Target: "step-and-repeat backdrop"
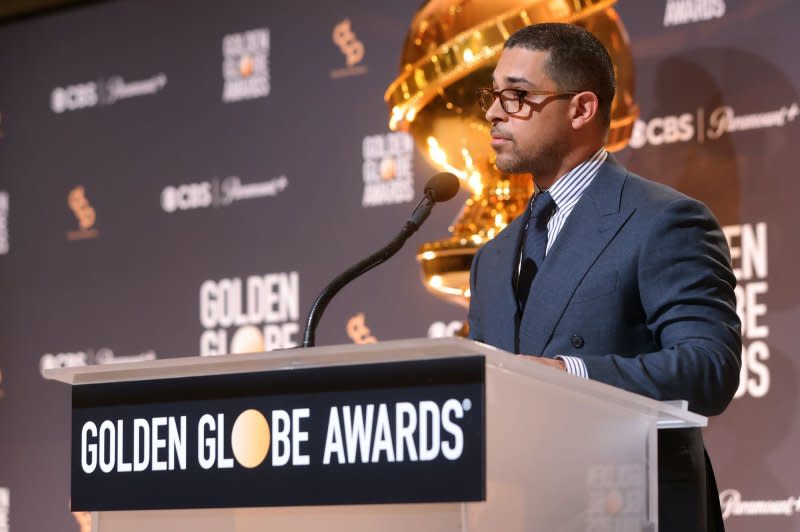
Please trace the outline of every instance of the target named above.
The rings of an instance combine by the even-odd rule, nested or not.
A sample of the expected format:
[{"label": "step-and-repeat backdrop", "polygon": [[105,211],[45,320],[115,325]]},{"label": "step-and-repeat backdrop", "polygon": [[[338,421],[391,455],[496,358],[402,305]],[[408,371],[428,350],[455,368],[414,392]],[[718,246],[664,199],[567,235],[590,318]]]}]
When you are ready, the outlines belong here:
[{"label": "step-and-repeat backdrop", "polygon": [[[243,0],[219,2],[120,0],[0,25],[0,530],[87,530],[87,516],[69,512],[69,388],[42,378],[43,369],[195,355],[203,356],[293,346],[301,341],[304,318],[315,296],[330,278],[387,241],[412,209],[428,177],[436,172],[406,133],[391,132],[383,93],[399,72],[403,40],[420,0],[307,2]],[[800,4],[793,0],[620,0],[616,8],[629,32],[636,69],[636,100],[642,109],[629,146],[617,155],[631,170],[705,200],[719,217],[731,246],[744,339],[741,385],[731,406],[705,432],[717,473],[727,528],[733,531],[800,531],[800,487],[797,336],[800,294],[796,263],[800,253],[796,199],[800,193],[797,165],[800,131],[798,35]],[[346,288],[324,316],[316,338],[321,345],[453,334],[466,312],[427,293],[414,256],[419,244],[444,237],[468,195],[462,191],[453,202],[439,206],[419,234],[391,261]],[[454,17],[471,2],[454,2]]]}]

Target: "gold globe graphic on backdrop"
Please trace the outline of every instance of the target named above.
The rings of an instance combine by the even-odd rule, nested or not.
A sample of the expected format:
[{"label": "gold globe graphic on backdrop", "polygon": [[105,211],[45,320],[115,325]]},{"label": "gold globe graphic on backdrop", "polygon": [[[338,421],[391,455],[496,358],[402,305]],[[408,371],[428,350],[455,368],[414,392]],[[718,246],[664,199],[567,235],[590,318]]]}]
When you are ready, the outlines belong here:
[{"label": "gold globe graphic on backdrop", "polygon": [[454,173],[471,193],[456,221],[450,228],[451,237],[423,244],[417,255],[427,288],[436,295],[463,306],[468,306],[470,265],[477,248],[497,234],[525,209],[533,190],[531,176],[505,174],[495,168],[495,155],[490,144],[490,126],[477,102],[476,89],[491,85],[492,73],[507,38],[517,30],[534,23],[549,22],[575,23],[592,32],[607,48],[614,64],[617,78],[617,91],[612,107],[612,121],[607,146],[610,152],[626,146],[639,111],[634,99],[634,71],[627,33],[613,6],[617,0],[497,0],[478,2],[466,0],[430,0],[414,15],[402,52],[400,74],[387,90],[385,99],[390,108],[390,129],[409,132],[435,168]]}]

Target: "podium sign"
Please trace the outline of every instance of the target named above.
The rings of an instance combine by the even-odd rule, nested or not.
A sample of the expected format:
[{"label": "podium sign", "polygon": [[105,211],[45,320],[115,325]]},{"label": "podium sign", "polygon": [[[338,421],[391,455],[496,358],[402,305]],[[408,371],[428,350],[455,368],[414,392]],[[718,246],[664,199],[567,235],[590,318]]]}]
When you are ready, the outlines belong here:
[{"label": "podium sign", "polygon": [[410,530],[458,530],[472,532],[542,530],[658,530],[657,430],[706,426],[707,419],[685,409],[549,368],[484,344],[459,338],[397,340],[356,346],[346,345],[218,357],[186,357],[45,371],[46,376],[73,386],[72,510],[94,510],[93,525],[99,532],[165,532],[182,529],[198,532],[260,532],[265,529],[304,532],[323,530],[406,532]]},{"label": "podium sign", "polygon": [[120,510],[468,501],[485,500],[486,469],[485,430],[485,356],[467,356],[436,359],[137,381],[73,386],[72,451],[72,510]]}]

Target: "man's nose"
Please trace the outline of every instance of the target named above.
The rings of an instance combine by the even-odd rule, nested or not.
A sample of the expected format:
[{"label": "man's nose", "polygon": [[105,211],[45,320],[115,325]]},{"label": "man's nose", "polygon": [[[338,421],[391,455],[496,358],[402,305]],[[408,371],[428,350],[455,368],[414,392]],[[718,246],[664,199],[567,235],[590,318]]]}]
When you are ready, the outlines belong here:
[{"label": "man's nose", "polygon": [[498,121],[501,121],[507,118],[506,114],[500,103],[500,98],[496,97],[493,101],[489,108],[485,111],[485,117],[487,121],[494,123]]}]

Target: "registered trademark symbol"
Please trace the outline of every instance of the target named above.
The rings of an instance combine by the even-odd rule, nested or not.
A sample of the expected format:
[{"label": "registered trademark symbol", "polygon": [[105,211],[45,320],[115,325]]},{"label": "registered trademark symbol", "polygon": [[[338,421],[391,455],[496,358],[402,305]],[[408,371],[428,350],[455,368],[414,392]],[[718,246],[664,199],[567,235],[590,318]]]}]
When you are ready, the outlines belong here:
[{"label": "registered trademark symbol", "polygon": [[468,411],[470,410],[472,406],[472,402],[469,398],[465,398],[462,402],[462,406],[464,411]]}]

